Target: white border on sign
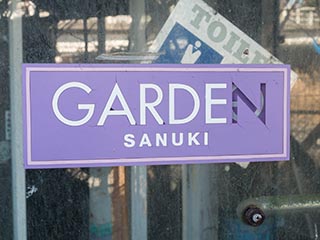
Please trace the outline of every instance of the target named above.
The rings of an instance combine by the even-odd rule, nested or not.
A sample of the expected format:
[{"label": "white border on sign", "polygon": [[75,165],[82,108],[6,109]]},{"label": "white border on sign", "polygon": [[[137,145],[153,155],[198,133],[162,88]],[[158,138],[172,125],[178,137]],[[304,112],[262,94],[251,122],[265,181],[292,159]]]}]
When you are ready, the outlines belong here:
[{"label": "white border on sign", "polygon": [[[146,162],[150,163],[155,162],[177,162],[196,161],[223,160],[259,159],[284,158],[288,156],[287,147],[288,141],[287,137],[288,131],[288,125],[287,107],[289,107],[288,102],[288,76],[286,68],[244,68],[240,67],[230,68],[204,68],[190,67],[186,68],[182,67],[178,68],[150,67],[69,67],[63,67],[59,68],[55,67],[26,67],[26,120],[27,134],[26,138],[27,154],[26,154],[28,166],[36,166],[40,165],[47,166],[75,164],[83,165],[92,164],[112,164],[121,162],[122,163],[135,163]],[[266,154],[244,155],[197,156],[187,157],[171,157],[149,158],[133,158],[99,159],[67,160],[32,160],[31,121],[31,88],[30,90],[31,80],[30,76],[31,72],[50,72],[54,71],[58,72],[67,71],[79,72],[77,71],[98,72],[158,72],[156,71],[165,72],[221,72],[226,70],[232,72],[237,72],[241,71],[246,72],[282,72],[284,76],[283,113],[283,146],[282,153],[278,154]]]}]

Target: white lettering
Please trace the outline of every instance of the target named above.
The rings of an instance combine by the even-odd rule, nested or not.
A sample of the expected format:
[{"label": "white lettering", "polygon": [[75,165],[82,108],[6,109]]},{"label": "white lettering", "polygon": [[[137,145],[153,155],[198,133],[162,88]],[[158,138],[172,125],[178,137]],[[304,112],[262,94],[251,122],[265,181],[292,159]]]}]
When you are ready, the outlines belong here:
[{"label": "white lettering", "polygon": [[204,132],[204,145],[207,146],[208,146],[209,142],[208,132]]},{"label": "white lettering", "polygon": [[124,146],[128,148],[131,148],[135,146],[135,139],[134,141],[135,136],[132,134],[126,134],[124,137]]},{"label": "white lettering", "polygon": [[189,132],[188,135],[188,145],[191,146],[192,146],[194,142],[195,145],[200,145],[199,141],[197,140],[197,136],[198,137],[200,133],[199,132],[193,133]]},{"label": "white lettering", "polygon": [[162,135],[158,133],[156,133],[156,145],[157,147],[161,145],[160,144],[163,146],[167,146],[167,133],[163,133]]},{"label": "white lettering", "polygon": [[[131,125],[135,125],[136,123],[134,118],[124,97],[117,83],[116,83],[109,98],[102,114],[99,120],[97,125],[100,126],[104,125],[105,122],[107,117],[110,115],[117,116],[123,115],[127,116],[128,119]],[[112,109],[112,106],[117,96],[123,108],[123,110],[118,110]]]},{"label": "white lettering", "polygon": [[[163,124],[163,120],[155,109],[155,106],[159,105],[162,100],[163,96],[163,95],[162,91],[160,87],[154,84],[141,84],[140,87],[140,124],[142,125],[146,125],[146,109],[148,108],[150,112],[154,117],[158,123],[159,124]],[[150,103],[146,103],[146,90],[147,88],[156,90],[157,96],[157,97],[155,101]]]},{"label": "white lettering", "polygon": [[[191,121],[195,118],[198,113],[200,106],[200,102],[199,97],[197,93],[194,89],[187,85],[181,84],[169,84],[169,124],[183,124],[187,123]],[[185,90],[190,93],[193,98],[194,102],[194,104],[192,112],[190,115],[183,119],[175,119],[175,91],[176,89],[180,89]]]},{"label": "white lettering", "polygon": [[145,133],[144,135],[143,133],[143,135],[140,142],[139,147],[143,147],[144,145],[148,145],[146,146],[151,147],[152,145],[148,136],[149,135]]},{"label": "white lettering", "polygon": [[[146,147],[166,147],[170,144],[175,147],[179,147],[184,145],[187,146],[209,146],[209,132],[173,132],[169,134],[167,133],[157,133],[151,134],[145,133],[140,136],[136,136],[133,134],[125,134],[123,138],[124,140],[124,146],[128,148],[139,147],[139,148]],[[139,142],[139,145],[136,145],[136,142]]]},{"label": "white lettering", "polygon": [[172,133],[172,144],[175,146],[181,146],[183,143],[183,133],[179,133],[179,142],[177,142],[176,135],[176,133]]},{"label": "white lettering", "polygon": [[65,90],[72,88],[79,88],[83,90],[88,94],[91,92],[91,88],[89,87],[85,84],[78,82],[70,82],[61,86],[55,93],[52,100],[52,105],[53,111],[56,117],[63,123],[69,126],[80,126],[88,122],[91,118],[94,112],[94,109],[95,105],[93,104],[78,104],[78,109],[81,110],[88,110],[88,111],[85,117],[79,120],[71,120],[64,117],[61,113],[58,106],[58,102],[61,95]]},{"label": "white lettering", "polygon": [[220,83],[222,84],[206,84],[205,94],[206,98],[206,124],[210,124],[210,123],[214,124],[223,123],[227,123],[227,119],[225,118],[212,118],[212,109],[211,105],[222,105],[227,104],[227,100],[225,99],[212,99],[212,89],[223,89],[227,88],[227,85],[224,83]]}]

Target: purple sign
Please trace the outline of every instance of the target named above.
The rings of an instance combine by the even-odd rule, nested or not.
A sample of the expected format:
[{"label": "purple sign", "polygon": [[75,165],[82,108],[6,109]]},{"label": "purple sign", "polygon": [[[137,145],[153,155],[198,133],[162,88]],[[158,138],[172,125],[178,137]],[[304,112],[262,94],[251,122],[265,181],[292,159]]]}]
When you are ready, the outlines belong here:
[{"label": "purple sign", "polygon": [[94,167],[99,166],[171,164],[231,162],[244,161],[273,161],[289,159],[289,99],[290,67],[286,65],[106,65],[81,65],[27,64],[23,66],[24,126],[24,155],[26,168]]}]

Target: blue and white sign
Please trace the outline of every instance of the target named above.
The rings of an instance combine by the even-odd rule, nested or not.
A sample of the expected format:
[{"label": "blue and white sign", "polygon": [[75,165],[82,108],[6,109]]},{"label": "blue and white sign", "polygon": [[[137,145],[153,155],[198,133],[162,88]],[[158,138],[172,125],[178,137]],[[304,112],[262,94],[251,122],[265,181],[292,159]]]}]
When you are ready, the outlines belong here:
[{"label": "blue and white sign", "polygon": [[157,63],[171,63],[194,64],[208,63],[217,64],[221,63],[223,58],[224,57],[200,39],[186,29],[178,23],[176,23],[166,39],[165,40],[160,49],[160,52],[165,53],[156,60]]},{"label": "blue and white sign", "polygon": [[[204,63],[209,64],[269,64],[271,63],[278,64],[282,63],[265,49],[243,32],[201,0],[180,0],[164,25],[150,49],[153,52],[161,52],[161,56],[154,63],[171,63],[194,64]],[[296,80],[298,76],[291,70],[291,88]]]}]

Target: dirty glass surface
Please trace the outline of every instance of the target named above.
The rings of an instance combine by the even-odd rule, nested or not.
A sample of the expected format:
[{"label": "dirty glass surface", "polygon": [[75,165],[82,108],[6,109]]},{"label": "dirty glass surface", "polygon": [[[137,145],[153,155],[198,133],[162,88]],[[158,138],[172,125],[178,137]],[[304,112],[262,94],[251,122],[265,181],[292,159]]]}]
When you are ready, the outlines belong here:
[{"label": "dirty glass surface", "polygon": [[12,225],[11,184],[10,143],[10,99],[9,76],[8,71],[9,63],[8,59],[9,55],[8,46],[8,19],[1,16],[7,8],[7,5],[0,1],[0,11],[1,15],[0,20],[0,52],[1,50],[0,59],[0,179],[1,185],[0,204],[0,225],[5,227],[0,228],[0,238],[6,239],[10,239],[12,235],[11,236]]},{"label": "dirty glass surface", "polygon": [[[319,73],[320,55],[320,1],[313,0],[206,0],[208,4],[273,54],[283,62],[289,64],[298,75],[298,79],[291,90],[291,160],[286,162],[238,164],[219,164],[184,166],[149,166],[145,168],[125,167],[77,169],[26,170],[27,235],[29,239],[181,239],[318,239],[319,232],[320,182],[319,164],[320,156],[320,90]],[[21,1],[22,21],[23,63],[114,63],[97,57],[102,54],[138,52],[142,54],[147,51],[177,2],[176,0],[117,0],[107,1],[71,0],[67,1],[57,0]],[[12,208],[10,140],[10,104],[9,49],[16,47],[11,44],[8,27],[12,14],[9,10],[10,1],[0,0],[0,177],[1,181],[0,210],[0,239],[13,239]],[[261,206],[265,220],[260,226],[250,226],[242,214],[248,205]]]}]

